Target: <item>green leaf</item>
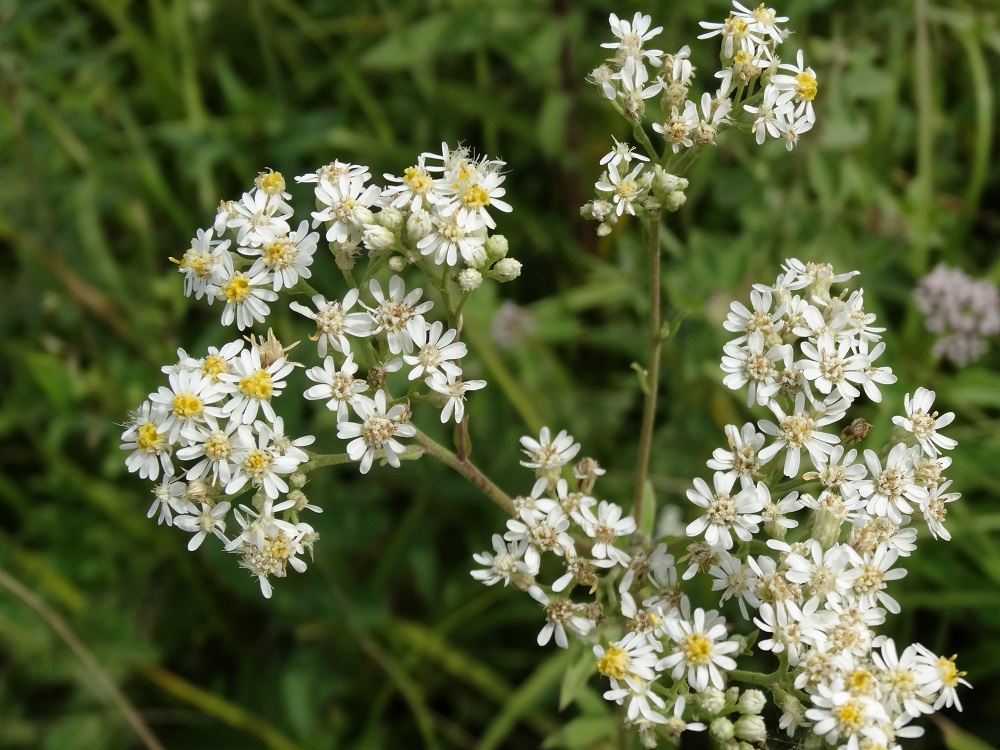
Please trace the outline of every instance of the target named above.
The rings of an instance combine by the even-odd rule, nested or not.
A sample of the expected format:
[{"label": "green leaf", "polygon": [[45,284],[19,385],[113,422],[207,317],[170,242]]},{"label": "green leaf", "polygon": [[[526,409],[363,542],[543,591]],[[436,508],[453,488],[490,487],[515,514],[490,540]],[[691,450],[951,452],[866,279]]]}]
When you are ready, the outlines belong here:
[{"label": "green leaf", "polygon": [[571,664],[565,671],[560,689],[559,704],[559,710],[562,711],[576,700],[579,693],[586,685],[589,678],[596,670],[596,663],[592,653],[585,646],[576,661]]},{"label": "green leaf", "polygon": [[949,720],[939,715],[935,715],[931,718],[942,732],[945,747],[949,750],[996,750],[993,746],[965,731]]},{"label": "green leaf", "polygon": [[585,748],[592,747],[596,742],[610,738],[614,736],[617,728],[615,718],[611,716],[580,716],[570,721],[556,733],[548,737],[542,744],[542,748]]}]

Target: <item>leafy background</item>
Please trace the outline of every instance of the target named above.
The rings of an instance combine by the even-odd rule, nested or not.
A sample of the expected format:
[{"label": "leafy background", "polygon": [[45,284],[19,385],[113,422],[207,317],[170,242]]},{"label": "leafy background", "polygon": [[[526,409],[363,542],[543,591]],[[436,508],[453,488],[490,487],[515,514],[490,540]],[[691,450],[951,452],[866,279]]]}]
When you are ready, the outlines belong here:
[{"label": "leafy background", "polygon": [[[525,747],[602,747],[613,725],[595,678],[574,707],[558,712],[563,673],[580,656],[535,648],[538,607],[518,592],[482,588],[468,577],[472,553],[485,548],[504,518],[457,477],[426,460],[360,477],[351,466],[316,474],[308,495],[324,507],[315,563],[307,574],[279,581],[274,600],[262,601],[255,583],[212,544],[189,555],[182,535],[146,520],[149,486],[124,472],[118,425],[161,381],[159,369],[180,346],[194,352],[229,339],[212,310],[186,300],[167,256],[180,254],[221,198],[237,196],[267,166],[294,176],[336,158],[396,173],[442,141],[464,143],[508,161],[508,196],[515,210],[499,222],[525,272],[516,283],[482,289],[467,314],[467,340],[491,389],[470,399],[474,459],[510,493],[527,491],[532,477],[517,465],[517,437],[545,424],[568,429],[609,469],[602,492],[627,505],[641,397],[629,363],[644,356],[645,272],[638,224],[599,240],[578,215],[611,139],[628,133],[583,78],[601,59],[608,12],[629,15],[636,9],[592,0],[342,1],[234,0],[0,0],[0,162],[3,166],[0,232],[5,271],[0,279],[0,568],[24,583],[69,624],[170,748]],[[961,372],[935,363],[911,295],[915,281],[941,260],[1000,282],[995,110],[1000,35],[994,2],[790,0],[779,7],[796,33],[785,49],[803,47],[820,80],[819,123],[790,157],[776,142],[762,148],[733,132],[692,170],[688,206],[670,218],[665,287],[669,315],[689,314],[664,351],[664,388],[651,468],[660,506],[678,505],[728,423],[748,418],[740,396],[721,387],[722,322],[730,299],[746,299],[752,282],[772,280],[787,256],[861,270],[867,303],[889,327],[887,359],[901,379],[884,403],[862,411],[883,430],[907,391],[920,384],[937,389],[940,407],[957,412],[953,477],[964,499],[950,507],[951,544],[924,539],[895,591],[904,608],[884,631],[958,656],[976,690],[962,694],[967,712],[944,719],[908,747],[979,748],[972,734],[998,744],[995,716],[1000,704],[1000,512],[996,510],[1000,391],[996,351]],[[0,591],[0,747],[119,748],[139,746],[91,673],[23,601]],[[724,2],[645,3],[665,32],[656,40],[669,51],[694,40],[698,20],[722,20]],[[491,340],[491,322],[503,298],[521,303],[535,323],[509,348]],[[278,406],[291,426],[339,448],[328,416],[287,397]],[[710,85],[715,43],[693,44],[702,85]],[[289,315],[277,312],[273,325],[289,331]]]}]

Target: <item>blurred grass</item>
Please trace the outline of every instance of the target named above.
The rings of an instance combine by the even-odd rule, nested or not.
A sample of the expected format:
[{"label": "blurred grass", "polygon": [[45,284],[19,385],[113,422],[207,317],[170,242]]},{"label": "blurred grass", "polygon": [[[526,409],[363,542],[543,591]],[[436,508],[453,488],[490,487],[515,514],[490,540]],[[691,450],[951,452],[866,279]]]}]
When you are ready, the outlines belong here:
[{"label": "blurred grass", "polygon": [[[470,339],[493,394],[469,401],[476,460],[509,492],[524,492],[531,477],[516,471],[517,439],[535,419],[572,432],[609,469],[602,492],[625,503],[640,401],[630,362],[641,357],[645,314],[638,226],[599,241],[577,216],[613,135],[627,135],[583,77],[600,62],[608,13],[634,10],[591,0],[342,3],[257,1],[0,0],[0,161],[4,166],[0,232],[6,271],[0,279],[0,436],[1,568],[9,570],[64,616],[169,747],[534,747],[564,724],[550,746],[599,747],[608,709],[590,688],[572,710],[556,712],[563,666],[574,656],[534,650],[538,607],[513,592],[485,590],[467,576],[472,553],[485,547],[503,519],[446,470],[423,461],[362,480],[350,467],[317,475],[308,493],[324,507],[316,563],[308,574],[280,581],[270,603],[220,549],[187,554],[178,535],[145,520],[148,485],[126,475],[117,446],[121,421],[160,381],[158,369],[180,345],[192,352],[225,339],[212,310],[188,302],[168,259],[211,219],[218,200],[236,195],[266,166],[294,176],[335,158],[398,173],[420,151],[459,140],[508,161],[511,214],[500,222],[526,272],[516,283],[480,293],[468,309]],[[915,281],[941,259],[1000,282],[996,104],[1000,40],[995,3],[798,0],[780,5],[820,79],[819,124],[793,154],[732,136],[697,163],[686,209],[673,217],[666,238],[668,315],[691,312],[664,352],[665,387],[652,470],[660,504],[677,503],[729,423],[747,417],[740,397],[723,390],[717,365],[727,304],[777,274],[779,260],[792,256],[861,270],[868,304],[889,327],[887,357],[901,380],[884,403],[867,408],[883,429],[906,391],[921,383],[937,390],[940,407],[959,412],[952,477],[964,498],[951,506],[952,543],[923,542],[898,590],[904,609],[886,632],[958,654],[974,685],[957,724],[996,746],[995,708],[1000,704],[1000,521],[997,513],[1000,392],[997,351],[961,373],[936,365],[910,294]],[[134,737],[63,644],[19,602],[5,596],[0,616],[0,747],[135,748]],[[668,50],[694,40],[698,20],[724,17],[723,2],[647,3]],[[506,296],[528,306],[536,329],[511,350],[490,341],[491,317]],[[290,426],[335,443],[331,424],[292,400],[279,405]],[[504,373],[517,385],[522,408],[512,413],[499,402]],[[713,44],[692,45],[702,75],[713,70]],[[930,726],[922,747],[940,747],[941,733]]]}]

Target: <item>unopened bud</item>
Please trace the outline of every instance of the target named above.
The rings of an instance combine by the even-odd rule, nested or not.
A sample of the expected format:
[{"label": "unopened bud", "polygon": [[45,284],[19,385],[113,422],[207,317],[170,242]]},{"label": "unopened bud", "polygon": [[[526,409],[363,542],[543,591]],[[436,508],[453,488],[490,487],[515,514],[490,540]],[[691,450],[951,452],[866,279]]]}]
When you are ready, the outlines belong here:
[{"label": "unopened bud", "polygon": [[294,489],[301,489],[307,482],[307,475],[301,472],[294,472],[289,478],[289,484]]},{"label": "unopened bud", "polygon": [[504,258],[497,262],[492,271],[494,278],[500,282],[508,282],[520,276],[521,272],[521,263],[513,258]]},{"label": "unopened bud", "polygon": [[460,272],[458,276],[458,283],[461,290],[467,293],[473,292],[481,286],[483,279],[482,273],[474,268],[467,268]]},{"label": "unopened bud", "polygon": [[490,262],[494,262],[508,255],[508,242],[505,236],[498,234],[494,234],[487,239],[485,243],[485,248]]},{"label": "unopened bud", "polygon": [[433,224],[429,213],[422,209],[411,213],[406,223],[408,236],[411,241],[415,243],[430,234],[433,228]]},{"label": "unopened bud", "polygon": [[399,255],[397,255],[390,258],[388,262],[389,269],[394,272],[399,273],[408,265],[408,261],[406,257]]},{"label": "unopened bud", "polygon": [[871,429],[873,425],[862,418],[857,418],[841,430],[841,440],[844,445],[849,446],[855,445],[865,438]]},{"label": "unopened bud", "polygon": [[730,720],[724,717],[719,717],[712,721],[709,727],[709,733],[712,738],[718,742],[725,742],[734,739],[734,725]]},{"label": "unopened bud", "polygon": [[375,219],[377,223],[394,233],[400,232],[404,225],[404,218],[402,212],[398,209],[390,206],[384,208],[376,215]]},{"label": "unopened bud", "polygon": [[738,711],[743,714],[760,714],[766,704],[766,696],[762,691],[755,689],[749,689],[742,692],[737,705]]},{"label": "unopened bud", "polygon": [[362,241],[369,250],[369,255],[373,257],[384,253],[390,250],[395,246],[396,238],[394,234],[388,229],[377,224],[369,224],[365,226]]},{"label": "unopened bud", "polygon": [[734,726],[734,732],[735,736],[742,740],[753,743],[757,743],[761,742],[766,738],[767,732],[766,726],[764,720],[760,715],[742,715],[736,722]]}]

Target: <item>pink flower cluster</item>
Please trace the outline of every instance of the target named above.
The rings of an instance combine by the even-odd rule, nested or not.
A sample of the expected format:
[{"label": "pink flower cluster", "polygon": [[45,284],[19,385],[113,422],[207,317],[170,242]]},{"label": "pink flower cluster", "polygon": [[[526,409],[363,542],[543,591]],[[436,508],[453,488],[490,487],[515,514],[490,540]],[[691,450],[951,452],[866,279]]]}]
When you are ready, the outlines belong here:
[{"label": "pink flower cluster", "polygon": [[924,316],[927,330],[940,336],[933,346],[934,357],[948,359],[960,367],[970,364],[985,353],[987,346],[986,337],[1000,333],[1000,293],[994,284],[984,279],[976,280],[958,269],[939,264],[932,272],[919,281],[914,293],[915,301]]}]

